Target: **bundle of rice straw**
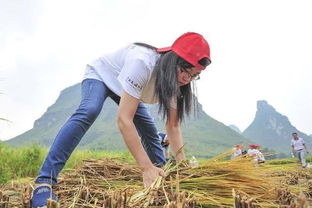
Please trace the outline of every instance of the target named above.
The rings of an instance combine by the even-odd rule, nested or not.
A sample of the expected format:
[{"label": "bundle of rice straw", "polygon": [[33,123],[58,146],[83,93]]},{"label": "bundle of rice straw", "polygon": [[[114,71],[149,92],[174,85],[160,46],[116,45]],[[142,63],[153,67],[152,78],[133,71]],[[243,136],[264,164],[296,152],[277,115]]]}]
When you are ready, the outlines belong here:
[{"label": "bundle of rice straw", "polygon": [[[252,208],[261,207],[270,207],[291,206],[295,208],[300,208],[298,204],[309,203],[309,199],[297,196],[303,192],[308,196],[311,192],[311,183],[306,182],[312,179],[312,175],[309,170],[303,171],[293,171],[294,167],[291,169],[283,169],[281,165],[273,166],[268,163],[259,166],[254,164],[251,158],[245,157],[241,157],[230,160],[225,159],[232,153],[229,151],[206,161],[196,167],[189,167],[187,163],[183,162],[175,164],[169,162],[163,167],[166,175],[166,178],[161,177],[157,178],[151,186],[144,189],[142,181],[142,174],[140,170],[136,165],[127,163],[116,158],[110,158],[99,160],[86,160],[83,165],[71,171],[66,172],[62,174],[57,187],[56,192],[60,200],[61,207],[118,208],[145,208],[149,207],[180,208],[211,207],[248,207]],[[286,184],[286,188],[281,186],[281,184]]]},{"label": "bundle of rice straw", "polygon": [[256,168],[249,158],[238,158],[234,160],[224,160],[224,157],[231,153],[228,152],[223,155],[209,160],[195,168],[185,166],[180,163],[175,165],[168,163],[164,168],[166,178],[159,177],[149,188],[145,189],[142,186],[142,179],[140,171],[138,167],[134,165],[116,162],[112,159],[98,160],[88,160],[77,170],[63,175],[63,179],[60,182],[58,192],[57,192],[61,199],[61,203],[69,207],[80,207],[89,205],[95,207],[138,207],[167,206],[175,207],[171,204],[184,204],[183,207],[195,207],[196,203],[201,206],[213,206],[232,207],[234,202],[232,192],[233,189],[240,191],[248,196],[252,196],[255,204],[260,207],[274,204],[273,181],[266,177],[265,173]]}]

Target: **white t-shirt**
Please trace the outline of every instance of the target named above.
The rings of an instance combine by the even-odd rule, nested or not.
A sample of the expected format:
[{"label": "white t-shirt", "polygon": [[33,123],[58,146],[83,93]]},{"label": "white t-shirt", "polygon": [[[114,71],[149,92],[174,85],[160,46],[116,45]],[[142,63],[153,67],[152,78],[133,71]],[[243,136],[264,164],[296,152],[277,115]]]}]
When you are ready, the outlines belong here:
[{"label": "white t-shirt", "polygon": [[145,103],[152,104],[159,102],[154,95],[154,86],[155,80],[152,76],[153,69],[160,55],[155,51],[151,49],[133,44],[128,46],[110,54],[105,55],[99,58],[87,65],[84,77],[84,79],[96,79],[104,82],[106,86],[116,94],[121,96],[122,90]]},{"label": "white t-shirt", "polygon": [[233,151],[235,152],[233,152],[231,157],[232,159],[237,157],[241,155],[242,155],[242,150],[237,148],[234,148]]},{"label": "white t-shirt", "polygon": [[247,154],[253,157],[255,161],[265,161],[265,159],[262,153],[257,149],[248,149]]},{"label": "white t-shirt", "polygon": [[294,146],[294,150],[300,150],[304,149],[304,145],[305,143],[303,139],[299,137],[298,140],[292,139],[291,141],[291,145]]},{"label": "white t-shirt", "polygon": [[251,156],[252,156],[257,153],[255,152],[258,150],[254,149],[248,149],[247,154]]}]

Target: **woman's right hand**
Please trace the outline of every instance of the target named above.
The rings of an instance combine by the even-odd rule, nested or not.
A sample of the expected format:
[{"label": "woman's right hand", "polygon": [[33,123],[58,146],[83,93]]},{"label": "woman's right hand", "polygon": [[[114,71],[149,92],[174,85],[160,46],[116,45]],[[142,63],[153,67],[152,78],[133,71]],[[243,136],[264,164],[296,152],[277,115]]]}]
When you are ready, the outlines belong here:
[{"label": "woman's right hand", "polygon": [[146,169],[143,169],[143,183],[145,188],[148,188],[157,178],[159,176],[165,177],[165,174],[163,169],[153,166],[150,167]]}]

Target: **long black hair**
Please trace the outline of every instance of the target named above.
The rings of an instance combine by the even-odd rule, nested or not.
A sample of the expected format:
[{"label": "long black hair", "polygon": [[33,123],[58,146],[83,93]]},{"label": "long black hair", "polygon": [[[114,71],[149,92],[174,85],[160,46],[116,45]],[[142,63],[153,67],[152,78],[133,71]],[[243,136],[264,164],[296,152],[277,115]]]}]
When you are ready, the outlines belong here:
[{"label": "long black hair", "polygon": [[[197,108],[196,95],[197,92],[195,82],[191,82],[183,86],[179,86],[178,81],[178,77],[177,66],[184,68],[191,68],[194,66],[181,58],[173,51],[169,51],[160,54],[160,57],[155,64],[154,69],[152,74],[152,78],[155,78],[155,85],[154,96],[158,99],[159,105],[158,112],[162,114],[163,119],[170,118],[170,109],[172,102],[176,102],[177,108],[177,120],[181,122],[184,118],[184,115],[190,115],[193,105],[195,112]],[[137,45],[149,48],[149,49],[156,50],[157,48],[153,46],[143,43],[134,43]]]}]

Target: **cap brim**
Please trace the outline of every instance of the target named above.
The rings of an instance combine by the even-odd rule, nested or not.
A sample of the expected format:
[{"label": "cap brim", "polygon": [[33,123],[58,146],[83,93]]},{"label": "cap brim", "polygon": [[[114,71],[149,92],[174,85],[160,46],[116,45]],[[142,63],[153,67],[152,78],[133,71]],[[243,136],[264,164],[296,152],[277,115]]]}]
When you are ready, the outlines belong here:
[{"label": "cap brim", "polygon": [[159,48],[155,51],[160,52],[166,52],[172,50],[172,47],[166,47],[164,48]]}]

